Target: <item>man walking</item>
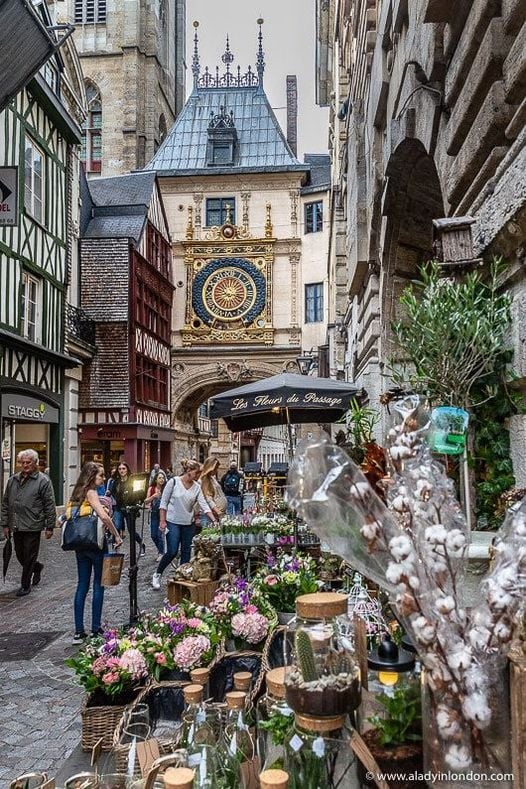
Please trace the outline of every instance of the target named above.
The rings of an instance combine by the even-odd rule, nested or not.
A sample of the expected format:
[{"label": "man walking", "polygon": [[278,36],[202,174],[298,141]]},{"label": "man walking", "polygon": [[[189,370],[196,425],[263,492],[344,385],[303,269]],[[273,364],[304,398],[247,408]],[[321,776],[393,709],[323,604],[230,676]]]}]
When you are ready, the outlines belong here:
[{"label": "man walking", "polygon": [[239,471],[235,462],[231,461],[229,469],[221,479],[221,485],[227,500],[227,514],[234,515],[241,513],[242,505],[241,487],[243,476]]},{"label": "man walking", "polygon": [[1,522],[5,538],[13,535],[15,552],[18,560],[22,567],[21,588],[15,593],[19,597],[27,595],[31,589],[31,582],[35,587],[40,581],[43,566],[38,560],[41,533],[44,529],[46,539],[51,539],[56,520],[56,508],[53,487],[48,476],[38,471],[38,455],[36,451],[29,449],[20,452],[16,458],[23,471],[10,477],[7,483],[2,501]]}]

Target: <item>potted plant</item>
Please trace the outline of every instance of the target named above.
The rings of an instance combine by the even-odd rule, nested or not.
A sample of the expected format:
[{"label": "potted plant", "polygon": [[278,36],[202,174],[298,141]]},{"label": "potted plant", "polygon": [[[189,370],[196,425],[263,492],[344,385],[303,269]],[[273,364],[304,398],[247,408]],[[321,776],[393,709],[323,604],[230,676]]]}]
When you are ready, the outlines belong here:
[{"label": "potted plant", "polygon": [[279,549],[276,555],[268,554],[266,565],[259,570],[254,579],[254,588],[264,596],[278,613],[278,619],[281,624],[286,624],[294,614],[296,599],[299,595],[312,593],[318,590],[318,583],[316,579],[316,564],[313,559],[308,556],[297,553],[289,553]]},{"label": "potted plant", "polygon": [[218,590],[211,601],[209,607],[211,612],[214,617],[220,632],[227,642],[227,651],[233,651],[245,648],[251,649],[261,646],[276,623],[277,619],[275,612],[270,604],[249,582],[242,578],[236,578],[232,584],[227,584]]},{"label": "potted plant", "polygon": [[[367,719],[371,726],[362,736],[382,772],[408,776],[407,780],[399,779],[388,782],[392,789],[414,789],[427,784],[409,779],[410,774],[423,773],[422,726],[420,687],[414,683],[403,683],[388,692],[375,695],[375,700],[380,706],[382,712]],[[362,781],[368,786],[376,786],[373,782],[362,776]]]}]

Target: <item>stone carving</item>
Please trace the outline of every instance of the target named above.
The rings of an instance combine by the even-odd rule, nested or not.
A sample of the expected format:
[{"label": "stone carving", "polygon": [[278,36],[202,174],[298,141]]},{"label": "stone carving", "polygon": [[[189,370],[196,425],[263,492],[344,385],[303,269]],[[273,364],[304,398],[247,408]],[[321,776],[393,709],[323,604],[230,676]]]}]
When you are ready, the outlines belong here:
[{"label": "stone carving", "polygon": [[178,377],[182,376],[185,372],[185,365],[179,362],[178,362],[173,365],[172,372],[172,376],[174,377]]},{"label": "stone carving", "polygon": [[219,376],[230,381],[236,381],[254,377],[254,373],[245,360],[240,363],[236,362],[228,362],[226,363],[218,362],[216,368]]}]

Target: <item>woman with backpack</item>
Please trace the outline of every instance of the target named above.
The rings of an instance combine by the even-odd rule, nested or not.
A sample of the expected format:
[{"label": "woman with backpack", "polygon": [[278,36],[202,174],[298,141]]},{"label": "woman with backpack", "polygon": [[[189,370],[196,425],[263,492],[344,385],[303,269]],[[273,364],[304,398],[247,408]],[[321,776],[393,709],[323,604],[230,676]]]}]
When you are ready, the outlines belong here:
[{"label": "woman with backpack", "polygon": [[200,486],[197,481],[201,473],[201,465],[195,460],[183,460],[181,464],[183,471],[181,475],[172,478],[166,485],[162,495],[160,507],[160,531],[166,535],[166,552],[160,561],[156,571],[152,578],[152,585],[154,589],[160,589],[162,574],[166,568],[176,556],[181,546],[181,565],[190,561],[192,541],[195,532],[195,527],[193,523],[194,509],[196,503],[214,524],[218,522],[216,518],[204,496]]},{"label": "woman with backpack", "polygon": [[226,497],[227,503],[227,513],[230,515],[238,515],[242,509],[241,483],[243,478],[241,473],[238,470],[235,461],[232,461],[228,470],[221,480],[221,486]]}]

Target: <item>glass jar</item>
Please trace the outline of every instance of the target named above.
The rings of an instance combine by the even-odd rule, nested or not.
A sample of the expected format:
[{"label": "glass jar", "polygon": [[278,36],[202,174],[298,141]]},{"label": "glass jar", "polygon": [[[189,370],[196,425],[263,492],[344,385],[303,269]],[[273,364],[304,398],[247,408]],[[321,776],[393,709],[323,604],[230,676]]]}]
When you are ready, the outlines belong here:
[{"label": "glass jar", "polygon": [[226,694],[226,700],[228,708],[228,713],[226,723],[223,734],[223,738],[228,752],[233,757],[240,763],[252,760],[255,752],[253,740],[246,717],[245,707],[246,703],[246,694],[238,691],[233,691]]},{"label": "glass jar", "polygon": [[295,713],[322,717],[326,715],[344,715],[356,709],[360,703],[360,671],[354,656],[351,625],[347,613],[347,595],[328,592],[303,595],[296,599],[296,615],[292,664],[287,667],[285,676],[286,700]]},{"label": "glass jar", "polygon": [[187,706],[182,716],[182,727],[180,743],[181,747],[186,748],[200,744],[216,745],[220,733],[221,725],[220,718],[216,710],[208,708],[203,699],[203,687],[199,685],[189,685],[184,688],[184,698]]},{"label": "glass jar", "polygon": [[285,668],[276,668],[266,673],[266,693],[258,701],[256,710],[257,728],[257,751],[263,770],[283,768],[284,763],[284,747],[285,741],[292,729],[294,721],[293,713],[285,698]]},{"label": "glass jar", "polygon": [[346,719],[344,715],[328,717],[318,717],[296,714],[293,732],[287,739],[285,750],[285,769],[289,775],[289,789],[345,789],[359,785],[356,773],[356,766],[351,744],[351,735],[346,726]]}]

